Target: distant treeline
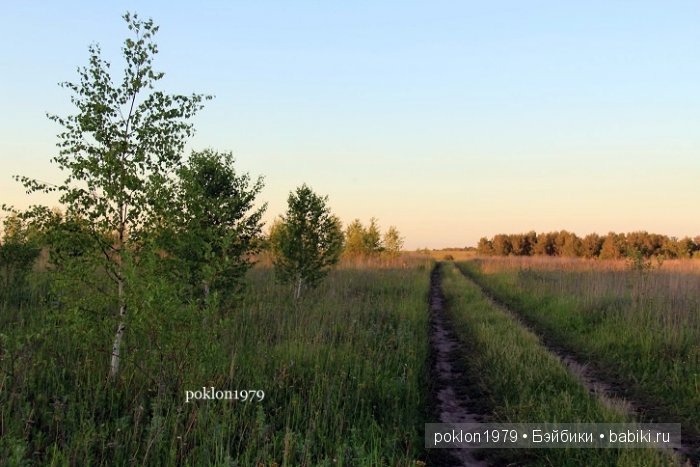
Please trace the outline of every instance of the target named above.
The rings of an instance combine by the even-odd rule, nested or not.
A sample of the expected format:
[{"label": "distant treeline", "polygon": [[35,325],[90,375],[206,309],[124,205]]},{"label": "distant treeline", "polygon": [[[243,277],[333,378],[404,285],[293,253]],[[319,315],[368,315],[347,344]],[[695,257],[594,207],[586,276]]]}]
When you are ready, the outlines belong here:
[{"label": "distant treeline", "polygon": [[538,233],[532,231],[520,234],[498,234],[491,238],[484,237],[480,239],[477,248],[477,253],[482,255],[505,256],[529,256],[538,255],[611,259],[618,259],[628,257],[643,257],[688,258],[700,255],[700,236],[693,238],[685,237],[680,239],[664,235],[645,232],[617,233],[611,232],[604,236],[593,233],[581,238],[574,233],[563,230],[558,232]]}]

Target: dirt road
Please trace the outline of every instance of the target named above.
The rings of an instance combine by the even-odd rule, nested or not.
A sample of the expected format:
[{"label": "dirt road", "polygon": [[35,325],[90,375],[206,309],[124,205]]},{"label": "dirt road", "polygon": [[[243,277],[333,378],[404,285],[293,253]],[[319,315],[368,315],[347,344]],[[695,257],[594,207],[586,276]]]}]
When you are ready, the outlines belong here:
[{"label": "dirt road", "polygon": [[[430,300],[430,334],[431,356],[431,376],[433,380],[434,411],[440,423],[477,423],[482,421],[482,417],[470,410],[473,406],[463,388],[465,384],[465,376],[456,363],[463,357],[460,351],[460,344],[453,332],[445,311],[445,299],[440,286],[440,265],[438,264],[433,271],[431,277]],[[435,449],[431,454],[431,465],[450,466],[486,466],[486,463],[475,458],[473,450],[467,449]]]}]

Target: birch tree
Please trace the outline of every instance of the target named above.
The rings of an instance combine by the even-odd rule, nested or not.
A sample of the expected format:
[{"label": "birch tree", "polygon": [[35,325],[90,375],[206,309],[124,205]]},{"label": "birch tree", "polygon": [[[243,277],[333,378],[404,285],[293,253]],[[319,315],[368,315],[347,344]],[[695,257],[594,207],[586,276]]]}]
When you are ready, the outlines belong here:
[{"label": "birch tree", "polygon": [[348,225],[345,231],[345,242],[344,251],[347,256],[355,256],[364,255],[366,252],[366,245],[365,240],[366,234],[366,230],[359,219],[356,219]]},{"label": "birch tree", "polygon": [[327,273],[330,267],[338,261],[343,245],[343,235],[339,219],[332,214],[327,204],[328,198],[317,195],[306,184],[289,194],[287,212],[273,227],[270,234],[276,274],[281,281],[293,284],[295,299],[299,299],[304,288],[316,286]]},{"label": "birch tree", "polygon": [[384,235],[382,243],[385,251],[389,256],[398,256],[403,248],[404,244],[404,240],[401,236],[398,230],[395,226],[390,226],[387,231]]},{"label": "birch tree", "polygon": [[111,348],[110,376],[114,380],[118,376],[127,316],[125,261],[135,262],[143,231],[156,223],[172,196],[174,175],[180,166],[185,143],[195,130],[189,121],[203,106],[203,102],[212,97],[199,94],[183,95],[166,94],[156,87],[165,74],[154,70],[152,62],[159,49],[153,39],[159,28],[151,19],[143,20],[135,14],[128,13],[123,16],[131,35],[123,42],[122,53],[124,64],[123,74],[114,79],[110,63],[103,58],[100,46],[96,44],[89,46],[89,64],[78,69],[79,81],[60,83],[62,87],[70,91],[75,113],[67,116],[47,115],[63,129],[58,135],[58,155],[52,160],[67,176],[61,185],[50,185],[25,177],[17,177],[29,191],[60,192],[59,200],[67,215],[83,219],[90,228],[95,247],[100,253],[104,267],[116,290],[118,322]]},{"label": "birch tree", "polygon": [[364,239],[365,247],[366,254],[371,255],[377,254],[382,250],[382,246],[381,235],[377,218],[371,217],[369,226],[367,227]]}]

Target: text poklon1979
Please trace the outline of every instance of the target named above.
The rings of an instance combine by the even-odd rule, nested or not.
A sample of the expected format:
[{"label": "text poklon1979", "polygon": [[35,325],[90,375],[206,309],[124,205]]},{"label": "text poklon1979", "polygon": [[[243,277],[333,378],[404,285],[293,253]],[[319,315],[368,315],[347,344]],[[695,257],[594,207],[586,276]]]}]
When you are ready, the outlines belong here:
[{"label": "text poklon1979", "polygon": [[240,401],[244,402],[251,401],[261,402],[265,396],[265,392],[261,390],[250,389],[246,390],[218,390],[213,387],[203,387],[199,390],[185,390],[185,402],[190,403],[191,401],[206,400],[219,400]]}]

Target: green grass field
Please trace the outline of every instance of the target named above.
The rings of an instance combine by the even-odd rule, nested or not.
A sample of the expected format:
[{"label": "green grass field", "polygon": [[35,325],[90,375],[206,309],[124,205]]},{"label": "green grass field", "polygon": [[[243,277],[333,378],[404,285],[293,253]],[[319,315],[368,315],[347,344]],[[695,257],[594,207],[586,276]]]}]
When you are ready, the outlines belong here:
[{"label": "green grass field", "polygon": [[[539,343],[539,339],[525,328],[509,313],[491,303],[476,285],[464,277],[452,263],[446,263],[443,286],[448,300],[449,313],[457,333],[464,345],[463,361],[467,369],[467,378],[472,384],[473,397],[484,402],[491,421],[514,423],[560,422],[620,423],[631,420],[620,412],[607,408],[584,388],[557,358]],[[624,465],[631,466],[654,465],[673,465],[673,459],[651,450],[630,449],[624,450],[602,449],[534,449],[525,452],[508,450],[498,453],[488,451],[497,466],[513,462],[523,462],[533,465]]]},{"label": "green grass field", "polygon": [[578,270],[529,267],[514,267],[486,260],[458,263],[460,269],[517,312],[553,344],[573,352],[589,363],[601,377],[612,383],[625,395],[638,402],[647,421],[681,422],[685,438],[697,440],[700,429],[700,297],[697,293],[700,286],[699,277],[694,269],[642,271],[603,269]]},{"label": "green grass field", "polygon": [[[423,454],[422,425],[425,421],[426,369],[428,347],[426,310],[430,265],[427,260],[404,269],[338,269],[321,287],[298,305],[290,299],[290,291],[274,282],[270,268],[255,268],[247,275],[250,285],[240,304],[215,322],[204,323],[183,311],[159,327],[133,325],[126,347],[130,357],[115,388],[108,381],[108,357],[103,353],[111,328],[100,334],[99,317],[87,318],[77,310],[53,310],[36,302],[23,305],[21,309],[4,308],[0,325],[3,331],[0,347],[0,465],[44,464],[49,465],[258,465],[409,465]],[[235,390],[252,389],[265,391],[263,402],[201,401],[185,402],[185,391],[204,387]]]},{"label": "green grass field", "polygon": [[[436,422],[431,377],[428,300],[433,259],[415,256],[404,262],[348,263],[334,270],[320,287],[295,303],[290,287],[277,284],[269,267],[261,265],[248,271],[246,291],[234,305],[212,314],[200,306],[177,301],[176,285],[154,279],[135,292],[142,302],[134,303],[126,341],[123,368],[117,383],[110,382],[108,346],[114,330],[113,301],[68,286],[47,273],[34,272],[28,286],[5,297],[0,318],[0,465],[76,465],[401,466],[444,465],[423,446],[424,423]],[[694,314],[680,312],[694,297],[677,293],[675,320],[658,314],[672,296],[657,281],[674,280],[677,288],[687,287],[680,279],[656,279],[627,272],[497,268],[475,261],[441,263],[441,283],[450,325],[461,343],[459,364],[464,374],[463,389],[487,422],[625,422],[634,418],[593,396],[547,346],[550,340],[587,358],[608,377],[629,383],[632,396],[641,395],[650,408],[643,421],[682,421],[684,430],[697,428],[697,361],[691,362]],[[678,459],[658,450],[556,449],[487,451],[484,459],[492,465],[602,465],[646,466],[678,464]],[[186,400],[186,392],[203,389],[265,391],[264,400]],[[493,303],[478,284],[513,308],[508,310]],[[545,344],[519,320],[519,314],[538,332],[548,337]],[[73,294],[70,308],[62,304],[62,294]]]}]

